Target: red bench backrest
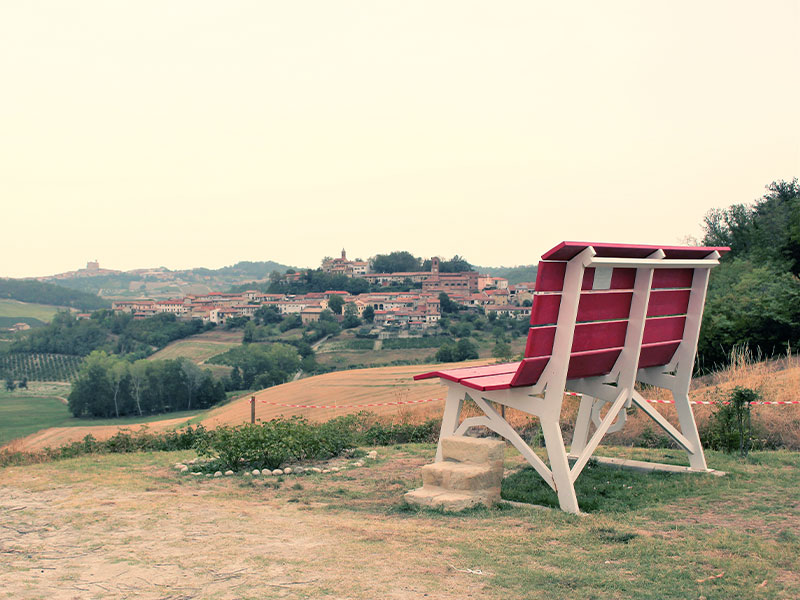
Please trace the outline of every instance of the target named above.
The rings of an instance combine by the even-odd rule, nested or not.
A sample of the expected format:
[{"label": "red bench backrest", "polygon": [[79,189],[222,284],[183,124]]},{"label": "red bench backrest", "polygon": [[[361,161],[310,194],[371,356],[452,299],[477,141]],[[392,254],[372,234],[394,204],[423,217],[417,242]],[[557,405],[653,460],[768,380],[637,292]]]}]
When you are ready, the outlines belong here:
[{"label": "red bench backrest", "polygon": [[[604,375],[611,371],[625,344],[636,273],[636,268],[612,268],[610,279],[604,273],[602,289],[595,289],[596,268],[588,267],[584,272],[567,375],[568,379]],[[660,249],[664,251],[666,259],[701,259],[716,251],[723,253],[727,248],[670,247],[577,243],[565,242],[544,254],[538,268],[525,357],[511,385],[518,386],[536,383],[547,365],[552,352],[568,261],[589,246],[594,248],[597,258],[645,258]],[[669,364],[683,339],[688,309],[696,269],[692,268],[654,268],[638,368]]]}]

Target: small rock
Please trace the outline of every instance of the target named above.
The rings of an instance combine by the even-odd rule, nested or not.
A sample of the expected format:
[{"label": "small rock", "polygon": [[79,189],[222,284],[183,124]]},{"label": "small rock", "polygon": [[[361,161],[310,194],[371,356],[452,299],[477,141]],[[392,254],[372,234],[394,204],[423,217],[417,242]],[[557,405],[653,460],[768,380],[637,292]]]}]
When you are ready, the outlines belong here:
[{"label": "small rock", "polygon": [[377,451],[373,451],[375,450],[371,451],[365,456],[370,459],[376,459],[377,457]]},{"label": "small rock", "polygon": [[179,470],[180,470],[186,466],[187,465],[185,465],[181,463],[177,463],[174,465],[174,469]]},{"label": "small rock", "polygon": [[315,473],[321,473],[322,471],[323,470],[317,467],[312,467],[310,470]]},{"label": "small rock", "polygon": [[283,470],[279,469],[275,469],[272,471],[272,475],[283,475]]},{"label": "small rock", "polygon": [[293,471],[291,467],[286,467],[288,468],[283,469],[283,473],[286,474],[291,474]]},{"label": "small rock", "polygon": [[214,473],[214,477],[222,477],[222,475],[223,475],[221,471],[217,471]]},{"label": "small rock", "polygon": [[355,467],[363,467],[364,465],[365,464],[361,461],[356,461],[358,462],[354,462],[353,465]]},{"label": "small rock", "polygon": [[189,470],[188,466],[184,465],[180,468],[180,472],[185,472],[189,471]]},{"label": "small rock", "polygon": [[193,465],[195,464],[199,461],[197,460],[199,459],[195,458],[193,459],[186,464],[190,464]]},{"label": "small rock", "polygon": [[261,474],[264,476],[271,476],[272,474],[272,472],[268,469],[262,469]]},{"label": "small rock", "polygon": [[261,474],[260,470],[256,469],[255,468],[252,472],[252,475],[257,476]]},{"label": "small rock", "polygon": [[305,469],[301,467],[296,467],[293,471],[297,474],[302,474],[305,470]]},{"label": "small rock", "polygon": [[213,475],[209,473],[209,474],[204,475],[208,478],[209,478],[213,477]]},{"label": "small rock", "polygon": [[331,472],[330,469],[324,469],[320,472],[325,473],[329,473]]},{"label": "small rock", "polygon": [[251,476],[251,473],[246,471],[243,474],[243,476]]},{"label": "small rock", "polygon": [[230,470],[227,470],[224,474],[226,475],[224,476],[230,476],[234,475],[234,471]]},{"label": "small rock", "polygon": [[331,466],[330,471],[335,472],[337,472],[341,470],[340,467],[332,467]]},{"label": "small rock", "polygon": [[201,472],[192,472],[192,475],[195,476],[201,476],[204,474]]}]

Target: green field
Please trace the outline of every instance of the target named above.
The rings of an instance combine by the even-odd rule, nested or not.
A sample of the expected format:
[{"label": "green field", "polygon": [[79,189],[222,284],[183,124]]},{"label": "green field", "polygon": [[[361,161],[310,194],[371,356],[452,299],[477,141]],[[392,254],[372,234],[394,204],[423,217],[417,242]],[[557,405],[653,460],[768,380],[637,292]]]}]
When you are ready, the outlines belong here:
[{"label": "green field", "polygon": [[16,390],[10,393],[4,389],[0,390],[0,445],[50,427],[69,427],[115,425],[122,426],[171,419],[183,418],[187,420],[204,413],[206,411],[182,411],[165,414],[102,419],[78,419],[71,416],[66,405],[60,399],[68,396],[70,388],[69,384],[39,384],[31,382],[28,390]]},{"label": "green field", "polygon": [[0,318],[16,319],[15,323],[26,317],[36,319],[42,322],[49,322],[55,314],[61,310],[68,310],[64,308],[56,306],[32,303],[26,303],[8,299],[0,299]]},{"label": "green field", "polygon": [[14,439],[28,435],[45,428],[63,426],[71,419],[66,405],[56,397],[42,397],[2,392],[0,396],[0,446]]}]

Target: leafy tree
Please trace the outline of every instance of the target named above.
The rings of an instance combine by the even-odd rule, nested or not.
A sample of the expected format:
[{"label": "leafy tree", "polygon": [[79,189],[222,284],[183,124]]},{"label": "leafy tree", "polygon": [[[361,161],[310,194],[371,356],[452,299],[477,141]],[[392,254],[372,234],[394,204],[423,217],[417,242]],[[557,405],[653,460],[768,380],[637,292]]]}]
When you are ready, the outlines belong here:
[{"label": "leafy tree", "polygon": [[192,406],[192,399],[195,393],[203,383],[204,377],[204,373],[195,363],[184,357],[179,359],[180,367],[184,377],[184,382],[187,392],[187,403],[186,410],[191,410]]},{"label": "leafy tree", "polygon": [[257,324],[269,324],[280,323],[284,317],[280,313],[277,307],[273,306],[263,305],[257,309],[254,315],[254,319]]},{"label": "leafy tree", "polygon": [[704,371],[727,362],[731,351],[737,344],[759,350],[768,356],[783,352],[800,342],[800,281],[797,276],[800,271],[800,185],[796,178],[789,182],[777,181],[767,186],[767,193],[751,205],[739,204],[727,208],[709,211],[705,218],[703,243],[707,245],[728,245],[732,251],[724,256],[719,267],[712,269],[698,351],[699,358]]},{"label": "leafy tree", "polygon": [[256,324],[252,321],[248,320],[244,327],[243,339],[243,343],[250,343],[256,340]]},{"label": "leafy tree", "polygon": [[453,313],[458,311],[459,305],[456,303],[450,300],[449,296],[444,292],[441,292],[439,295],[440,309],[442,313]]},{"label": "leafy tree", "polygon": [[364,321],[368,323],[372,323],[374,319],[374,310],[371,306],[367,306],[369,307],[366,307],[362,314]]},{"label": "leafy tree", "polygon": [[24,375],[20,382],[19,380],[18,387],[20,389],[28,389],[28,378]]},{"label": "leafy tree", "polygon": [[378,273],[415,272],[420,271],[421,267],[421,261],[410,253],[406,251],[394,251],[387,255],[379,254],[372,258],[371,262],[372,270]]},{"label": "leafy tree", "polygon": [[5,386],[7,391],[13,391],[16,387],[16,386],[12,377],[8,376],[5,381]]},{"label": "leafy tree", "polygon": [[473,359],[477,359],[479,356],[477,347],[474,342],[467,338],[463,338],[457,342],[456,347],[455,356],[456,360],[461,361]]},{"label": "leafy tree", "polygon": [[[439,272],[444,273],[455,273],[472,271],[473,269],[472,265],[462,257],[456,254],[452,259],[440,261],[439,266]],[[432,262],[429,258],[422,263],[422,271],[430,271],[432,266]]]},{"label": "leafy tree", "polygon": [[358,317],[358,312],[356,306],[352,303],[348,303],[344,309],[344,318],[342,322],[342,327],[345,329],[350,329],[361,325],[361,321]]},{"label": "leafy tree", "polygon": [[230,376],[230,380],[231,390],[238,390],[243,389],[243,384],[241,375],[241,371],[238,365],[233,367]]},{"label": "leafy tree", "polygon": [[329,298],[328,303],[328,309],[335,314],[341,314],[345,303],[344,299],[338,294],[334,294]]},{"label": "leafy tree", "polygon": [[456,362],[457,359],[455,357],[456,353],[456,349],[454,344],[450,342],[445,342],[439,349],[435,355],[435,360],[438,362]]},{"label": "leafy tree", "polygon": [[503,341],[498,340],[492,350],[492,356],[495,358],[506,361],[510,360],[513,356],[513,353],[509,344]]}]

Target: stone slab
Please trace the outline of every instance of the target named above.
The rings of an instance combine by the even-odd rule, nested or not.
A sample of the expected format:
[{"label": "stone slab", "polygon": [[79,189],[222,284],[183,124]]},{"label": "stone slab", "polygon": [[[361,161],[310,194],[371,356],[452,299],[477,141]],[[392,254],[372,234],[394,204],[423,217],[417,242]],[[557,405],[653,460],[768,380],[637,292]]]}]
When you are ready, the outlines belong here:
[{"label": "stone slab", "polygon": [[505,445],[504,441],[486,438],[475,438],[460,436],[450,436],[441,439],[443,459],[459,462],[488,463],[504,460]]},{"label": "stone slab", "polygon": [[495,488],[499,489],[503,475],[502,465],[492,467],[486,464],[460,463],[449,461],[445,461],[422,466],[423,485],[437,486],[453,490],[467,490],[476,491]]}]

